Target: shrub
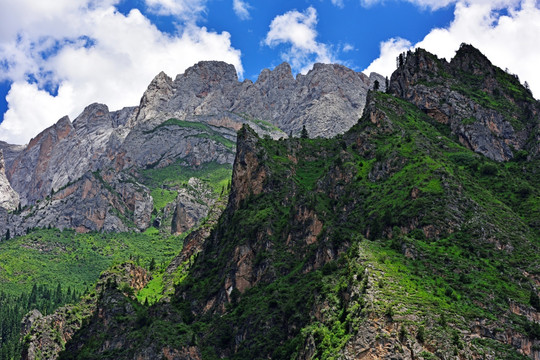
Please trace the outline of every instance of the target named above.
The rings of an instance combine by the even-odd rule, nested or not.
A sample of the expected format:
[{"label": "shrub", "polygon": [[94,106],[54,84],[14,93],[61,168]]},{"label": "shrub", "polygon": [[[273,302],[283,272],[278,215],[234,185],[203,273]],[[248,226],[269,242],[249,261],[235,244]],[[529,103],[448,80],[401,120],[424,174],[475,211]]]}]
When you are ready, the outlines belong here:
[{"label": "shrub", "polygon": [[480,166],[479,170],[482,175],[491,176],[496,175],[497,173],[497,167],[495,164],[489,163],[485,163]]}]

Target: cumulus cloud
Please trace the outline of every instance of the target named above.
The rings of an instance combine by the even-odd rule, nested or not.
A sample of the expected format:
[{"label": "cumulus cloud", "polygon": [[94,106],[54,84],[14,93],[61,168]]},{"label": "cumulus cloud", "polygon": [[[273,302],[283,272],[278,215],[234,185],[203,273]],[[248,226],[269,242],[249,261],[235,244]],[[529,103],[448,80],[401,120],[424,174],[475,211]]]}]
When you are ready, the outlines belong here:
[{"label": "cumulus cloud", "polygon": [[[469,1],[458,1],[455,6],[454,19],[448,27],[434,29],[420,42],[407,47],[405,41],[399,46],[393,46],[392,39],[381,44],[381,56],[370,65],[366,71],[375,69],[385,75],[390,75],[395,68],[396,50],[404,50],[420,47],[449,60],[454,56],[455,52],[463,42],[471,44],[476,47],[483,53],[496,65],[504,69],[508,68],[512,73],[516,73],[522,81],[527,81],[536,97],[540,97],[540,73],[537,69],[540,56],[540,49],[538,45],[538,34],[540,34],[540,8],[535,0],[515,1],[511,0],[503,1],[473,0]],[[390,51],[391,47],[395,47],[395,51]]]},{"label": "cumulus cloud", "polygon": [[233,0],[233,9],[235,13],[240,19],[245,20],[249,19],[250,15],[249,10],[251,7],[246,1],[240,0]]},{"label": "cumulus cloud", "polygon": [[[34,14],[40,9],[23,8],[33,1],[22,0],[19,8],[9,4],[10,9],[24,13],[21,9],[29,11],[27,21],[15,30],[11,29],[11,36],[0,39],[0,80],[11,81],[12,85],[7,97],[8,109],[0,126],[0,140],[21,144],[27,142],[40,131],[56,122],[60,117],[67,114],[73,120],[89,103],[100,102],[107,104],[112,110],[127,106],[137,105],[142,94],[153,77],[162,70],[173,76],[184,71],[188,67],[201,60],[222,60],[233,64],[241,75],[243,70],[239,50],[232,48],[229,32],[217,33],[188,22],[174,35],[161,32],[139,10],[132,10],[127,16],[117,12],[113,1],[79,0],[76,7],[73,0],[56,0],[55,4],[60,4],[55,11],[46,9],[43,17]],[[6,4],[0,6],[0,26],[5,26],[2,21],[9,17],[4,11]]]},{"label": "cumulus cloud", "polygon": [[340,8],[343,8],[344,6],[344,0],[331,0],[332,4]]},{"label": "cumulus cloud", "polygon": [[296,10],[290,11],[282,15],[276,16],[272,21],[270,25],[270,29],[264,41],[267,46],[274,47],[283,44],[289,45],[288,50],[282,53],[282,59],[289,62],[294,70],[303,73],[307,72],[315,62],[329,63],[336,62],[327,44],[321,43],[316,40],[317,36],[316,26],[318,20],[316,11],[313,7],[309,7],[303,13]]}]

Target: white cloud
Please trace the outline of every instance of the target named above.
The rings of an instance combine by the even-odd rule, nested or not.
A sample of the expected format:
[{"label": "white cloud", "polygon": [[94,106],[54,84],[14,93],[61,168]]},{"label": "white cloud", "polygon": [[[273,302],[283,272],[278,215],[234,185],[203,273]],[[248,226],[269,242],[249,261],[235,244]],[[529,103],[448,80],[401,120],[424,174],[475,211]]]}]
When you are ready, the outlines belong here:
[{"label": "white cloud", "polygon": [[[540,59],[540,48],[537,43],[540,35],[540,8],[535,0],[516,1],[512,0],[502,1],[473,0],[457,2],[454,13],[454,19],[447,28],[434,29],[421,41],[410,48],[421,47],[439,56],[450,60],[461,43],[469,43],[476,47],[483,53],[496,65],[502,68],[507,68],[512,72],[517,74],[522,82],[527,81],[536,97],[540,97],[540,73],[538,69],[538,59]],[[368,70],[373,69],[376,64],[387,64],[381,73],[388,76],[395,68],[395,52],[383,52],[384,43],[381,47],[381,56],[369,66]],[[500,9],[506,10],[507,15],[500,15]],[[389,66],[394,61],[394,67]]]},{"label": "white cloud", "polygon": [[205,10],[206,0],[144,0],[149,9],[153,12],[160,15],[172,15],[184,18],[185,19],[193,19],[193,17]]},{"label": "white cloud", "polygon": [[287,44],[291,46],[287,51],[282,53],[282,58],[290,63],[293,70],[305,73],[311,68],[314,62],[330,63],[336,62],[328,46],[324,43],[316,42],[317,32],[315,28],[317,24],[317,12],[313,7],[309,7],[302,13],[295,10],[286,13],[275,17],[270,24],[270,29],[264,41],[267,46],[274,47],[281,44]]},{"label": "white cloud", "polygon": [[382,75],[389,76],[396,68],[396,58],[401,53],[411,48],[411,44],[408,40],[400,38],[392,38],[380,44],[380,57],[373,61],[364,72],[367,74],[374,72],[378,73]]},{"label": "white cloud", "polygon": [[344,0],[331,0],[332,4],[340,8],[343,8],[344,6]]},{"label": "white cloud", "polygon": [[345,52],[349,52],[355,50],[354,46],[350,44],[347,43],[343,45],[342,51]]},{"label": "white cloud", "polygon": [[249,10],[251,7],[246,1],[240,0],[233,0],[233,9],[235,13],[240,19],[245,20],[249,19],[250,15]]},{"label": "white cloud", "polygon": [[[142,94],[153,77],[162,70],[173,76],[184,71],[188,67],[201,60],[222,60],[233,64],[241,75],[243,70],[239,50],[232,48],[229,32],[216,33],[188,22],[175,36],[160,31],[137,10],[132,10],[127,16],[115,11],[111,1],[99,3],[94,0],[91,5],[80,0],[77,6],[71,6],[72,0],[55,0],[67,4],[44,17],[34,16],[33,8],[29,7],[29,18],[34,18],[33,22],[28,20],[16,30],[10,29],[11,37],[0,39],[0,79],[13,82],[7,98],[8,109],[0,126],[0,139],[13,143],[25,143],[40,131],[56,122],[60,117],[67,114],[73,120],[89,103],[100,102],[107,104],[111,110],[138,104]],[[58,94],[54,97],[42,88],[50,85],[58,87]],[[7,18],[0,4],[0,24]],[[10,5],[12,10],[21,12],[19,8]],[[2,65],[3,60],[10,64],[6,67]],[[43,51],[49,54],[44,60]],[[29,6],[24,1],[20,7]]]}]

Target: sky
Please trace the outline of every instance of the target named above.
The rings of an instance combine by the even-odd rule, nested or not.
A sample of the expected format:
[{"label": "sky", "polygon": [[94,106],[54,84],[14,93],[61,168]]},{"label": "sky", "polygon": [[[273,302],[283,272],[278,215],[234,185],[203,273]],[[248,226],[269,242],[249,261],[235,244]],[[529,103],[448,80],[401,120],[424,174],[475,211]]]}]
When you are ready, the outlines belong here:
[{"label": "sky", "polygon": [[66,114],[73,120],[88,105],[95,102],[106,103],[111,111],[138,104],[144,91],[154,76],[163,71],[173,78],[200,60],[221,60],[235,65],[240,80],[256,80],[262,69],[275,67],[284,61],[290,62],[294,74],[307,73],[315,62],[338,63],[368,74],[373,71],[389,77],[395,69],[396,57],[402,52],[421,47],[450,61],[461,43],[469,43],[480,49],[494,64],[518,76],[522,82],[527,82],[536,98],[540,98],[540,0],[208,0],[0,0],[0,140],[22,145]]}]

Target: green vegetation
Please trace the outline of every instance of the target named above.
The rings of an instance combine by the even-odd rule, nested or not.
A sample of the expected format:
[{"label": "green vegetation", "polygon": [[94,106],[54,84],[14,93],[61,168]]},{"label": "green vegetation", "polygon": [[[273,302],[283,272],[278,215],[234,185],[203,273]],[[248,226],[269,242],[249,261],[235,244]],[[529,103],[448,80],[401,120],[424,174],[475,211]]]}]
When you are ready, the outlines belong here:
[{"label": "green vegetation", "polygon": [[146,169],[141,171],[141,175],[143,183],[152,189],[152,194],[156,191],[160,191],[163,187],[186,186],[190,178],[194,177],[200,179],[213,189],[216,196],[221,193],[222,190],[227,187],[230,182],[233,167],[229,164],[220,164],[213,162],[209,163],[205,163],[195,168],[183,165],[181,161],[179,161],[166,167],[160,168]]},{"label": "green vegetation", "polygon": [[158,188],[154,188],[151,192],[151,195],[153,199],[154,204],[154,208],[158,211],[160,211],[168,204],[174,201],[176,198],[178,194],[176,191],[172,190],[162,189]]},{"label": "green vegetation", "polygon": [[[263,159],[265,192],[248,195],[238,208],[221,219],[203,253],[181,266],[175,280],[176,294],[166,312],[182,322],[168,322],[157,316],[146,325],[133,330],[130,336],[142,339],[150,337],[162,346],[198,346],[205,359],[288,358],[300,356],[309,341],[315,359],[333,359],[350,340],[370,326],[394,344],[396,353],[405,349],[408,339],[436,346],[437,354],[424,350],[423,359],[454,355],[495,353],[498,358],[523,359],[512,347],[489,339],[468,343],[462,338],[461,331],[469,331],[471,322],[483,318],[491,329],[509,328],[537,339],[540,332],[535,325],[509,312],[510,302],[540,306],[533,282],[522,274],[539,274],[539,180],[533,175],[538,162],[495,163],[473,153],[440,132],[420,110],[410,104],[381,93],[376,93],[378,108],[388,116],[376,127],[364,119],[347,134],[332,140],[299,138],[276,141],[258,138],[257,158]],[[241,249],[253,249],[252,271],[263,277],[243,292],[235,288],[225,295],[225,279],[237,270],[234,256]],[[137,295],[141,303],[149,303],[154,311],[158,311],[164,287],[163,278],[157,277]],[[316,218],[322,222],[322,228],[313,238],[310,232]],[[88,344],[84,351],[96,351],[97,342]],[[321,254],[335,254],[319,264]],[[221,313],[216,302],[223,301],[225,310]],[[389,335],[382,329],[390,325],[394,330]]]},{"label": "green vegetation", "polygon": [[81,293],[73,290],[69,287],[65,290],[59,282],[54,288],[49,285],[36,285],[35,282],[30,291],[24,291],[17,295],[0,292],[0,360],[20,359],[21,345],[19,341],[21,328],[20,326],[21,320],[28,312],[34,309],[38,309],[42,314],[46,315],[51,313],[57,308],[65,304],[78,301]]},{"label": "green vegetation", "polygon": [[[210,246],[202,261],[196,261],[178,290],[189,298],[176,304],[177,308],[190,322],[198,311],[191,304],[209,301],[221,291],[222,268],[231,269],[230,256],[236,246],[259,247],[253,239],[261,238],[272,243],[272,249],[259,252],[253,260],[258,268],[270,265],[276,275],[241,294],[233,293],[225,315],[218,318],[204,317],[189,327],[197,335],[206,358],[219,358],[238,334],[253,334],[239,343],[231,359],[259,357],[261,353],[273,358],[287,357],[300,351],[308,338],[313,339],[316,359],[332,358],[367,320],[366,315],[372,313],[388,317],[390,322],[398,322],[395,339],[415,338],[420,342],[434,342],[451,353],[495,351],[501,358],[522,358],[510,346],[488,342],[465,344],[456,329],[468,330],[471,322],[481,316],[495,327],[509,327],[509,302],[537,303],[530,290],[531,280],[523,277],[523,272],[538,274],[540,238],[535,224],[538,217],[538,186],[533,174],[537,163],[498,163],[482,158],[440,133],[415,106],[381,93],[377,95],[378,106],[388,117],[392,131],[372,131],[370,122],[362,121],[347,134],[334,140],[302,139],[275,141],[260,138],[259,155],[272,175],[266,182],[273,192],[249,197],[217,233],[219,242]],[[294,219],[300,211],[309,212],[324,222],[324,229],[313,246],[307,246],[302,239],[306,226]],[[319,270],[305,272],[317,252],[327,248],[348,250]],[[378,285],[374,288],[376,302],[368,305],[362,297],[347,302],[343,294],[363,293],[368,280]],[[316,304],[324,304],[325,321],[316,321],[308,316]],[[524,324],[514,326],[516,330],[535,334],[533,326]],[[362,140],[368,150],[359,151],[356,138],[370,133]],[[522,165],[520,174],[511,171]],[[364,240],[361,234],[369,236],[373,241]],[[297,240],[288,243],[288,234]],[[407,320],[411,313],[418,321]],[[293,157],[285,156],[291,148]],[[370,268],[366,279],[364,267]],[[427,351],[424,357],[435,356]]]},{"label": "green vegetation", "polygon": [[271,123],[264,120],[259,119],[251,117],[250,115],[243,113],[239,113],[235,115],[237,115],[252,123],[253,123],[258,126],[262,129],[269,132],[281,132],[283,131]]},{"label": "green vegetation", "polygon": [[[238,138],[249,138],[258,166],[251,170],[250,188],[233,203],[210,230],[209,222],[200,226],[209,235],[201,251],[189,253],[189,258],[175,259],[176,270],[166,271],[164,261],[181,243],[181,238],[161,238],[155,228],[120,241],[119,235],[77,235],[67,232],[50,231],[8,241],[0,256],[20,256],[0,272],[11,284],[38,272],[40,278],[73,286],[91,280],[77,266],[88,263],[100,268],[129,256],[153,270],[154,278],[136,295],[126,282],[118,287],[127,297],[110,288],[101,300],[111,295],[122,310],[104,324],[96,315],[75,337],[79,342],[60,358],[132,358],[144,348],[161,355],[162,349],[199,349],[203,359],[316,358],[337,359],[351,340],[358,349],[375,342],[385,345],[373,350],[401,353],[422,345],[421,358],[476,358],[525,359],[512,346],[499,341],[496,333],[513,331],[535,341],[540,340],[540,326],[516,311],[515,305],[540,309],[537,280],[540,275],[540,161],[517,151],[515,161],[497,163],[472,152],[452,138],[446,126],[432,123],[431,118],[410,103],[376,91],[370,95],[377,108],[346,133],[333,139],[309,139],[307,135],[278,141],[259,137],[244,126]],[[161,169],[141,170],[141,178],[152,190],[156,210],[160,211],[193,176],[203,179],[219,197],[229,186],[231,167],[212,163],[191,170],[180,162]],[[520,101],[527,103],[530,99],[511,75],[495,72],[498,82],[504,85],[498,94],[482,91],[480,75],[458,74],[454,88],[481,104],[511,118],[516,127],[523,125]],[[29,261],[40,270],[44,253],[70,270],[69,280],[47,272],[21,266]],[[210,133],[207,125],[171,119],[159,127],[174,126],[192,127]],[[104,351],[103,342],[123,339],[125,347]],[[475,119],[463,119],[463,124],[472,124]],[[482,335],[470,340],[471,331]],[[161,250],[152,241],[163,241]]]},{"label": "green vegetation", "polygon": [[34,231],[24,236],[14,238],[0,242],[0,332],[0,359],[19,359],[21,351],[19,340],[21,319],[30,310],[37,309],[44,314],[50,314],[61,305],[74,302],[95,283],[101,272],[116,264],[132,259],[140,265],[148,268],[152,263],[165,264],[181,249],[183,238],[172,236],[165,237],[148,230],[144,233],[97,233],[77,234],[71,230],[44,229]]},{"label": "green vegetation", "polygon": [[27,235],[0,242],[0,263],[2,267],[0,274],[0,281],[3,291],[10,294],[18,295],[31,289],[33,284],[52,284],[61,283],[65,288],[69,287],[80,292],[95,282],[100,273],[114,264],[122,262],[131,258],[143,266],[147,267],[152,258],[159,264],[171,259],[181,248],[182,238],[173,236],[163,237],[158,234],[140,233],[97,233],[77,234],[71,230],[42,229],[34,231]]}]

